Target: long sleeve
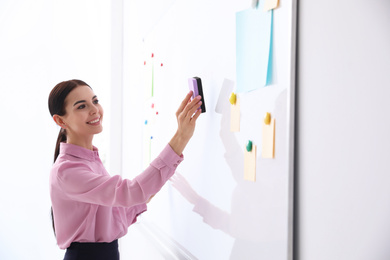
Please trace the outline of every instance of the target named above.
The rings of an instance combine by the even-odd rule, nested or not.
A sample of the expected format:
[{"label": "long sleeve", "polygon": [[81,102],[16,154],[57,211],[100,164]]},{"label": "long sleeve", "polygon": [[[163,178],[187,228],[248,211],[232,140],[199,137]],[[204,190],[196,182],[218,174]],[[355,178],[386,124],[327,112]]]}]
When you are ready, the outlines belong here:
[{"label": "long sleeve", "polygon": [[57,178],[60,189],[71,199],[76,201],[107,206],[131,207],[146,202],[150,196],[158,192],[168,179],[173,175],[178,164],[182,161],[182,157],[177,156],[169,145],[167,146],[145,171],[132,180],[122,179],[119,175],[111,176],[107,174],[96,174],[95,169],[89,165],[79,161],[67,161],[59,165]]}]

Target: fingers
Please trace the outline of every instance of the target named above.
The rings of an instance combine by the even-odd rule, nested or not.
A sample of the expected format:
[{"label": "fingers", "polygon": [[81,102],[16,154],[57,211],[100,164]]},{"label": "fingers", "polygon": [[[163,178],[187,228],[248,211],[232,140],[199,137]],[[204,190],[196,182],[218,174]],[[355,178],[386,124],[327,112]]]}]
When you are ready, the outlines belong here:
[{"label": "fingers", "polygon": [[198,109],[195,114],[192,118],[192,120],[196,121],[197,119],[200,115],[202,111],[200,110],[202,109]]},{"label": "fingers", "polygon": [[201,96],[198,96],[195,98],[189,103],[187,105],[184,109],[183,112],[186,116],[192,117],[194,114],[200,107],[202,103],[201,98]]},{"label": "fingers", "polygon": [[182,112],[187,104],[188,104],[193,92],[191,90],[186,96],[184,99],[181,103],[176,113],[177,115]]},{"label": "fingers", "polygon": [[176,113],[177,118],[182,112],[187,116],[192,116],[200,106],[203,103],[199,100],[201,100],[201,96],[199,96],[195,97],[191,102],[190,100],[193,92],[191,91],[190,91],[181,103]]}]

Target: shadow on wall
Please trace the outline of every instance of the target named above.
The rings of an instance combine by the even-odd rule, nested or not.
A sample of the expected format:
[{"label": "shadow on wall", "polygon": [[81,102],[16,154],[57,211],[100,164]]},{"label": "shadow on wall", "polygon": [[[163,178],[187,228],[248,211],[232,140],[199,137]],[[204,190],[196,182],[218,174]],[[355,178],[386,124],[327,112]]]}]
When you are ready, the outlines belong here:
[{"label": "shadow on wall", "polygon": [[232,194],[231,213],[223,211],[198,194],[178,171],[171,179],[173,187],[177,189],[184,198],[194,205],[193,211],[200,215],[205,223],[215,229],[221,230],[235,239],[231,254],[230,259],[268,259],[286,259],[287,253],[287,227],[288,213],[287,209],[288,193],[287,148],[286,144],[287,132],[287,90],[282,91],[275,102],[275,108],[272,114],[276,119],[275,140],[275,159],[264,159],[258,153],[256,164],[256,182],[244,181],[244,157],[243,146],[238,143],[235,133],[230,132],[230,104],[227,96],[221,93],[232,93],[234,82],[225,79],[218,103],[222,105],[218,112],[222,115],[220,133],[221,139],[225,148],[225,159],[237,184]]}]

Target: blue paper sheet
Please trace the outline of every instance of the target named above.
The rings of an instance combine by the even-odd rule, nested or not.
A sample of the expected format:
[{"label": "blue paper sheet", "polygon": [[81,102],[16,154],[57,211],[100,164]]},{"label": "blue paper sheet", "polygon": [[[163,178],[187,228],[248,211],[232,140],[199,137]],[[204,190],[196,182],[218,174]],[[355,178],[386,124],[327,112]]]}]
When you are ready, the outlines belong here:
[{"label": "blue paper sheet", "polygon": [[273,11],[263,11],[263,7],[260,5],[258,9],[250,9],[242,11],[236,13],[236,79],[237,81],[236,92],[239,93],[251,91],[264,86],[271,84],[272,78],[272,29]]}]

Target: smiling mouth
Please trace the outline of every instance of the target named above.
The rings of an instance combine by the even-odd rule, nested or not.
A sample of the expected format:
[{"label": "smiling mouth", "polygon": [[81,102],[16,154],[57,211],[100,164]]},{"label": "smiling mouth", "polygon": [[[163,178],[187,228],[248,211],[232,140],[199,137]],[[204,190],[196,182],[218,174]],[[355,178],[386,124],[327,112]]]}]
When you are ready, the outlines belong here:
[{"label": "smiling mouth", "polygon": [[87,122],[87,124],[95,124],[99,122],[100,120],[100,118],[97,118],[97,119]]}]

